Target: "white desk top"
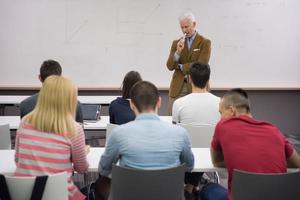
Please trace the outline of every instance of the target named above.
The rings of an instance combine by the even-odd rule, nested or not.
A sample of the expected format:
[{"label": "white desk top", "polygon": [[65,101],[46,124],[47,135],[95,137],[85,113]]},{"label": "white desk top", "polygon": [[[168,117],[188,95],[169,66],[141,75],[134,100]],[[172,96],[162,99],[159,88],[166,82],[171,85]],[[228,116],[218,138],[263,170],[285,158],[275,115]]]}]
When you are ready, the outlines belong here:
[{"label": "white desk top", "polygon": [[[119,96],[78,96],[78,99],[81,103],[86,104],[98,104],[107,105],[111,103],[111,101],[112,101],[118,97]],[[25,99],[30,96],[22,95],[0,95],[0,104],[19,104]]]},{"label": "white desk top", "polygon": [[[220,171],[224,171],[224,168],[215,168],[212,163],[211,161],[209,148],[193,148],[192,150],[194,154],[195,158],[195,163],[194,170],[192,171],[199,172],[207,172]],[[0,150],[0,173],[12,173],[14,172],[16,167],[14,161],[14,150]],[[98,166],[100,158],[103,153],[105,149],[106,148],[91,148],[87,158],[90,165],[89,168],[89,172],[97,172],[98,170]]]},{"label": "white desk top", "polygon": [[11,130],[16,129],[19,127],[20,121],[20,116],[0,116],[0,125],[7,124],[9,124]]},{"label": "white desk top", "polygon": [[[106,130],[107,125],[109,122],[109,116],[101,116],[101,118],[99,121],[95,122],[88,122],[90,123],[84,122],[84,129],[87,130]],[[20,123],[20,116],[0,116],[0,125],[3,124],[8,124],[10,125],[10,129],[17,129]],[[170,116],[160,116],[161,119],[168,122],[172,123],[172,117]]]},{"label": "white desk top", "polygon": [[[220,168],[214,167],[211,161],[210,153],[210,149],[208,148],[192,148],[193,154],[194,154],[195,162],[193,172],[224,172],[228,171],[224,168]],[[0,174],[10,174],[14,173],[16,167],[15,164],[14,159],[14,155],[15,151],[13,150],[0,150]],[[101,147],[103,148],[90,148],[90,151],[87,157],[87,159],[89,163],[89,167],[88,171],[91,172],[97,172],[98,170],[98,166],[101,156],[106,148]],[[300,170],[297,168],[288,168],[288,172],[296,172]]]}]

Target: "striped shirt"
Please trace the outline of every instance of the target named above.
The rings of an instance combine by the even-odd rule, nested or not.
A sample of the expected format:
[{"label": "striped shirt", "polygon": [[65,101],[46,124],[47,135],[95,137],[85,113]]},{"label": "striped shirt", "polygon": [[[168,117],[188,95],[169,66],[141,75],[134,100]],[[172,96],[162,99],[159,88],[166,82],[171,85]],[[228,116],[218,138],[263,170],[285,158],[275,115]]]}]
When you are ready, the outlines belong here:
[{"label": "striped shirt", "polygon": [[53,174],[63,172],[67,172],[69,176],[68,181],[69,200],[78,200],[85,199],[85,197],[74,184],[71,177],[74,170],[80,173],[85,172],[88,168],[85,149],[85,136],[82,127],[76,123],[77,136],[71,139],[70,139],[54,133],[43,132],[36,129],[27,123],[21,122],[21,123],[17,131],[15,150],[15,160],[17,168],[15,174],[17,176],[36,176]]}]

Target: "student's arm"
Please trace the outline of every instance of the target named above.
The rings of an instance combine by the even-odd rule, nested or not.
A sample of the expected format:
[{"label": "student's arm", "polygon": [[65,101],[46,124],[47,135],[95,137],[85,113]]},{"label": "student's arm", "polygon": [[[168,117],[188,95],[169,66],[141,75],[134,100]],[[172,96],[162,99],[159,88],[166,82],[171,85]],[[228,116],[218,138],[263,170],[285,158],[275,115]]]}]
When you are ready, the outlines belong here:
[{"label": "student's arm", "polygon": [[109,107],[109,119],[111,124],[117,124],[115,122],[113,108],[113,104],[111,103]]},{"label": "student's arm", "polygon": [[83,173],[87,171],[88,169],[89,163],[88,165],[86,154],[88,153],[86,152],[85,137],[84,132],[82,128],[79,124],[76,124],[77,136],[71,140],[72,150],[72,159],[74,170],[78,172],[79,173]]},{"label": "student's arm", "polygon": [[193,153],[191,149],[191,144],[190,140],[188,136],[188,134],[183,128],[184,134],[184,141],[182,153],[181,152],[180,159],[181,163],[185,163],[186,165],[187,171],[192,171],[192,170],[194,167],[194,157]]},{"label": "student's arm", "polygon": [[173,124],[180,123],[179,114],[178,101],[176,100],[173,105],[172,110],[172,122]]},{"label": "student's arm", "polygon": [[210,151],[211,155],[211,159],[214,166],[217,167],[225,167],[224,156],[223,154],[219,136],[221,131],[220,130],[220,122],[216,125],[214,134],[212,139]]},{"label": "student's arm", "polygon": [[287,159],[288,167],[291,168],[300,168],[300,157],[298,153],[294,150],[293,151],[293,152],[289,158]]},{"label": "student's arm", "polygon": [[285,154],[287,162],[288,167],[293,168],[300,168],[300,157],[296,150],[293,147],[289,142],[285,136],[278,130],[280,135],[284,141]]},{"label": "student's arm", "polygon": [[113,164],[117,163],[118,160],[120,155],[119,152],[119,144],[117,141],[118,137],[116,133],[115,134],[115,129],[113,129],[112,133],[108,140],[107,144],[105,148],[105,152],[102,154],[98,167],[98,171],[100,175],[108,177],[111,173],[112,167]]},{"label": "student's arm", "polygon": [[79,100],[78,102],[77,100],[76,114],[75,118],[78,123],[83,123],[83,116],[82,109],[82,105]]},{"label": "student's arm", "polygon": [[215,150],[211,147],[210,149],[212,162],[215,167],[225,167],[224,158],[223,153],[221,151],[217,151]]}]

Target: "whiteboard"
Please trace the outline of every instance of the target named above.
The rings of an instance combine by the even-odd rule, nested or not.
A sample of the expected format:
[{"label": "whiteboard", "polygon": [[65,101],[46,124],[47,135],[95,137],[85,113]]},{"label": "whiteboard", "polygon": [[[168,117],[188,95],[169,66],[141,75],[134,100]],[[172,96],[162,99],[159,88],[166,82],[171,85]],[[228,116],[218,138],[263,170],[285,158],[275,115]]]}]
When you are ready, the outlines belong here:
[{"label": "whiteboard", "polygon": [[272,87],[287,88],[300,87],[300,0],[295,0],[0,0],[0,86],[40,86],[37,78],[42,61],[48,59],[54,59],[59,61],[63,68],[63,74],[77,83],[81,87],[120,87],[124,74],[131,70],[138,70],[144,79],[152,82],[161,87],[168,87],[173,73],[167,70],[166,63],[172,41],[182,35],[177,18],[184,10],[190,10],[196,14],[198,32],[212,41],[212,50],[210,62],[212,71],[211,80],[211,87],[255,87],[259,88]]}]

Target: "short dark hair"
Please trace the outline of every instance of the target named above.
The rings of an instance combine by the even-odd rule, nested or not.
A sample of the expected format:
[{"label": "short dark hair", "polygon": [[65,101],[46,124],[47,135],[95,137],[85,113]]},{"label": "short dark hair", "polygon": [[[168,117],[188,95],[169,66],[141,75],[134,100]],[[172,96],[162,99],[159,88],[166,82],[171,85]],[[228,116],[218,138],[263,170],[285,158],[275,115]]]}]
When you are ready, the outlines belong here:
[{"label": "short dark hair", "polygon": [[137,82],[131,89],[130,93],[130,97],[132,102],[135,106],[139,112],[141,112],[147,109],[155,109],[159,98],[159,94],[158,90],[155,85],[147,81],[139,81],[141,82]]},{"label": "short dark hair", "polygon": [[127,73],[124,78],[122,86],[122,97],[127,99],[128,98],[130,97],[130,90],[135,83],[142,80],[141,76],[140,75],[137,71],[131,71]]},{"label": "short dark hair", "polygon": [[246,91],[240,88],[234,88],[225,93],[223,97],[224,106],[226,107],[231,106],[235,107],[238,111],[242,113],[243,112],[250,113],[250,101],[248,97],[248,95]]},{"label": "short dark hair", "polygon": [[202,89],[206,87],[210,77],[210,66],[207,64],[202,63],[198,62],[196,62],[192,64],[190,70],[190,76],[192,81],[195,86],[200,88]]},{"label": "short dark hair", "polygon": [[61,66],[57,61],[53,60],[47,60],[43,62],[40,68],[40,77],[42,82],[44,82],[47,77],[52,75],[56,75],[61,76],[62,72],[62,70]]}]

